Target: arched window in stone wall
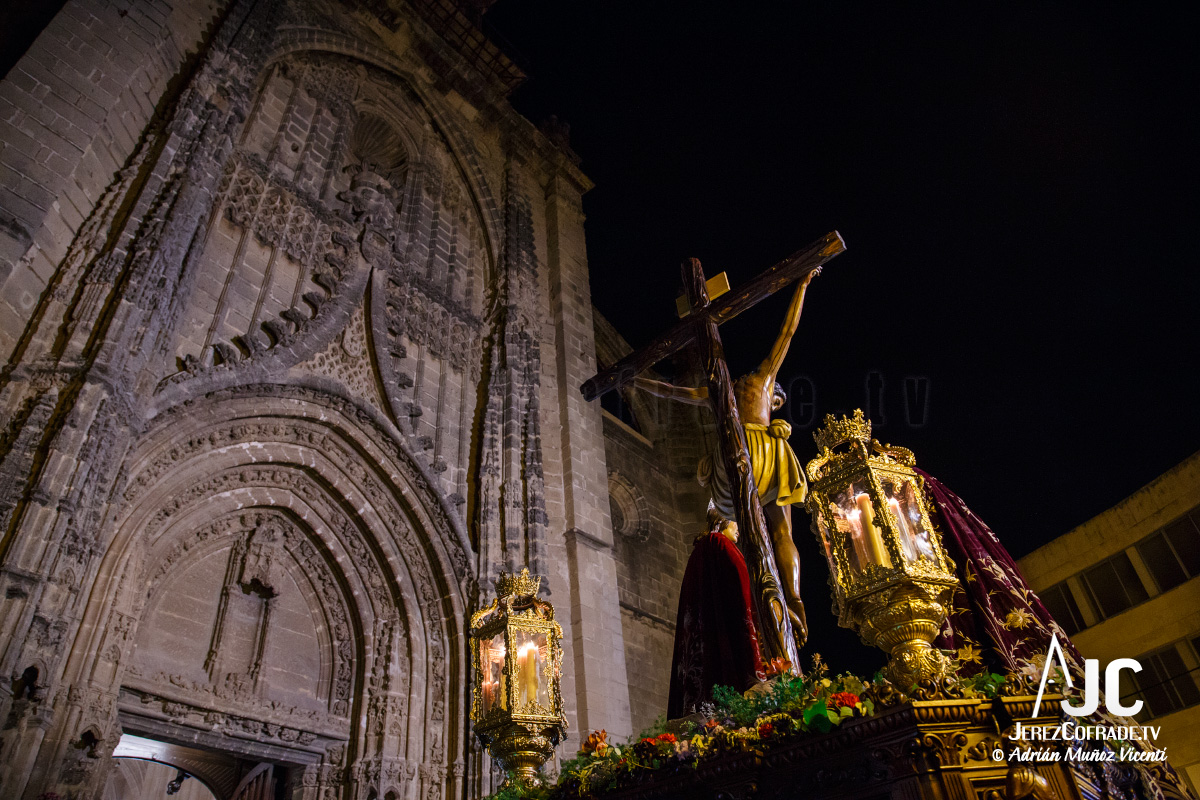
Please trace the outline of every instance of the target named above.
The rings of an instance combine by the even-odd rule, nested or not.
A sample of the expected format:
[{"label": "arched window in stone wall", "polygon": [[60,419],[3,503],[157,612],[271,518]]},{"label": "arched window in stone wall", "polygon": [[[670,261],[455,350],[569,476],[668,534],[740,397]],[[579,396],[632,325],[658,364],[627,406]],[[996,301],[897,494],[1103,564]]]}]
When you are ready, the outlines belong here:
[{"label": "arched window in stone wall", "polygon": [[615,470],[610,470],[608,474],[608,483],[611,521],[613,532],[640,543],[648,542],[651,532],[651,521],[647,502],[642,491],[627,478]]}]

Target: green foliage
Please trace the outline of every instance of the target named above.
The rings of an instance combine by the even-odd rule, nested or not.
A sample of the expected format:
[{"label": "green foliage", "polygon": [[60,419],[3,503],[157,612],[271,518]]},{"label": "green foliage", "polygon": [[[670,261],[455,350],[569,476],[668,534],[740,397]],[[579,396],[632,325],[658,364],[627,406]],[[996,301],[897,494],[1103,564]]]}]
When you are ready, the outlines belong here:
[{"label": "green foliage", "polygon": [[988,698],[994,698],[1006,681],[1006,676],[996,673],[990,673],[985,671],[963,680],[964,689],[971,689]]},{"label": "green foliage", "polygon": [[828,731],[833,726],[828,716],[829,710],[825,701],[821,700],[805,709],[802,716],[803,722],[808,729],[823,733]]},{"label": "green foliage", "polygon": [[658,716],[652,724],[644,729],[635,737],[630,740],[631,744],[642,739],[650,738],[654,738],[667,731],[667,721],[665,713]]},{"label": "green foliage", "polygon": [[718,710],[740,727],[750,726],[758,717],[762,709],[761,699],[757,696],[748,697],[730,687],[724,686],[715,686],[713,692],[713,698]]},{"label": "green foliage", "polygon": [[764,697],[764,706],[763,711],[790,711],[800,708],[806,701],[810,695],[811,689],[802,677],[784,673],[771,686],[770,691]]},{"label": "green foliage", "polygon": [[675,722],[672,730],[681,740],[690,738],[697,732],[700,726],[695,722],[691,720],[680,720]]},{"label": "green foliage", "polygon": [[714,688],[713,697],[718,716],[730,720],[738,727],[749,727],[760,717],[772,713],[800,711],[812,699],[813,687],[802,677],[784,673],[744,695],[729,687],[719,686]]}]

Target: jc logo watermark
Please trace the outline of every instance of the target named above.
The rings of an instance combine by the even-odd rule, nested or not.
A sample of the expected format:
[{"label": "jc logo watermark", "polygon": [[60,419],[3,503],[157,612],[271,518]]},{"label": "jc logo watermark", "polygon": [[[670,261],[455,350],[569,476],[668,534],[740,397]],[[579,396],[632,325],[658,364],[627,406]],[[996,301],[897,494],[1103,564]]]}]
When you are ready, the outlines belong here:
[{"label": "jc logo watermark", "polygon": [[[1139,699],[1128,706],[1122,704],[1120,698],[1120,671],[1128,669],[1135,673],[1143,671],[1140,662],[1131,658],[1119,658],[1110,662],[1104,670],[1104,691],[1105,707],[1110,713],[1122,716],[1134,716],[1143,708],[1143,701]],[[1085,672],[1083,705],[1073,706],[1065,698],[1060,703],[1064,712],[1074,717],[1086,716],[1098,711],[1100,700],[1100,665],[1098,659],[1085,659]],[[1043,695],[1045,691],[1054,659],[1058,659],[1063,680],[1067,688],[1074,688],[1066,658],[1056,634],[1052,634],[1033,712],[1034,717],[1038,716]]]}]

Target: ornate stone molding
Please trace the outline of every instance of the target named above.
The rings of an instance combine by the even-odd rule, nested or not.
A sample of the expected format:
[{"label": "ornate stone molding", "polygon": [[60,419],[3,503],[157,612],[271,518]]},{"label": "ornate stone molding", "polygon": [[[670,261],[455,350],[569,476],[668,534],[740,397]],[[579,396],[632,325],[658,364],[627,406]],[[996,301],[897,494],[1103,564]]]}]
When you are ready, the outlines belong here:
[{"label": "ornate stone molding", "polygon": [[[205,453],[252,443],[271,442],[296,445],[319,452],[344,468],[373,500],[382,500],[396,484],[390,475],[386,486],[350,447],[358,445],[356,432],[390,459],[389,465],[403,481],[398,488],[416,493],[414,498],[429,516],[441,546],[445,548],[456,581],[474,583],[474,570],[467,554],[468,542],[459,522],[446,505],[446,501],[433,487],[437,484],[411,456],[395,432],[369,410],[342,398],[304,386],[266,384],[235,386],[202,399],[190,401],[160,414],[150,426],[143,449],[154,453],[136,465],[121,497],[128,506],[136,504],[147,489],[184,461]],[[241,398],[257,398],[258,418],[232,420],[190,430],[182,441],[171,436],[177,423],[196,416],[202,407],[210,417],[214,408]],[[402,509],[392,504],[394,513],[389,519],[406,545],[417,545],[410,526],[401,522]],[[314,413],[307,413],[293,401],[312,405]],[[267,401],[279,400],[282,404],[268,407]],[[332,418],[317,409],[333,412]]]}]

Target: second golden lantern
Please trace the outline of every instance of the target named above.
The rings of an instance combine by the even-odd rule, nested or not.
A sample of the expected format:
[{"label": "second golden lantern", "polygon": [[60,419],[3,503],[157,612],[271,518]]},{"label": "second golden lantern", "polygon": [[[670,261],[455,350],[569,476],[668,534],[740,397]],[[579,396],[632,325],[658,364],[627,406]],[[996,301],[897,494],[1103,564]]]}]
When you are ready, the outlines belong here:
[{"label": "second golden lantern", "polygon": [[811,488],[806,503],[818,539],[829,564],[835,609],[841,626],[856,630],[867,644],[882,648],[891,657],[883,674],[905,691],[920,680],[940,676],[950,664],[945,654],[931,646],[946,618],[951,597],[958,584],[952,561],[947,557],[931,520],[912,452],[902,447],[882,444],[871,437],[871,424],[858,409],[852,417],[825,416],[824,426],[813,435],[820,454],[806,466]]}]

